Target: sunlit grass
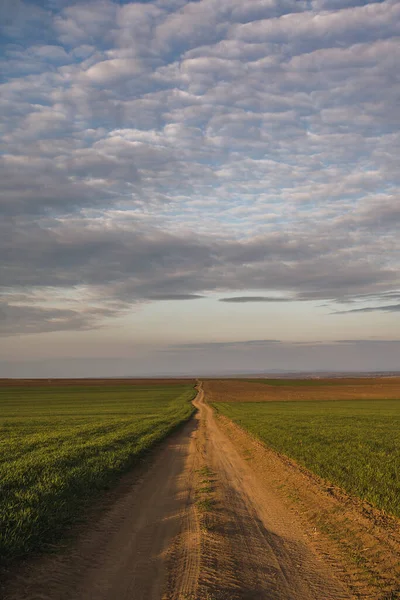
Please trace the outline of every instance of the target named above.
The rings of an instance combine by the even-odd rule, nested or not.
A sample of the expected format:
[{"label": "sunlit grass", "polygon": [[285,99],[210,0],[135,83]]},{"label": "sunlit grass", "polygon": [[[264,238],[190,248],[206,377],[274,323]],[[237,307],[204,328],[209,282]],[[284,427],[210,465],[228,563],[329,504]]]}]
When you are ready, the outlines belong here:
[{"label": "sunlit grass", "polygon": [[141,386],[121,385],[54,387],[0,387],[0,558],[8,559],[42,549],[55,540],[78,515],[83,507],[113,481],[117,475],[133,465],[137,458],[163,438],[174,428],[189,417],[193,410],[190,400],[196,395],[192,384],[166,385],[153,384]]},{"label": "sunlit grass", "polygon": [[351,494],[356,495],[387,512],[400,517],[400,400],[353,400],[355,401],[249,402],[214,403],[214,408],[234,421],[273,449],[292,458],[321,477],[340,486]]}]

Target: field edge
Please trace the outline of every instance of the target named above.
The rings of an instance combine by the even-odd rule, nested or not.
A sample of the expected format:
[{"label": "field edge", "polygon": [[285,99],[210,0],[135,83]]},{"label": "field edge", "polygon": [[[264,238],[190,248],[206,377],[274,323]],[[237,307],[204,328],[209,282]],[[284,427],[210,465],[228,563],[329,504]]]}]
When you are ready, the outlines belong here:
[{"label": "field edge", "polygon": [[188,382],[188,396],[184,402],[191,406],[189,412],[177,422],[173,422],[157,435],[147,446],[132,454],[127,461],[118,468],[107,473],[105,477],[100,478],[98,487],[94,487],[88,494],[80,497],[74,511],[60,524],[54,535],[50,532],[34,549],[9,555],[2,553],[0,557],[0,580],[7,577],[8,571],[13,571],[16,565],[38,558],[46,554],[51,554],[63,551],[65,547],[73,543],[79,533],[79,528],[84,527],[87,520],[94,511],[96,513],[98,507],[103,505],[105,496],[112,494],[113,490],[119,485],[123,477],[139,468],[148,462],[165,440],[178,431],[191,419],[197,410],[192,403],[198,393],[196,384],[193,380]]},{"label": "field edge", "polygon": [[288,456],[278,453],[228,417],[222,414],[210,403],[219,426],[232,442],[238,451],[265,484],[272,485],[288,506],[300,520],[311,546],[317,555],[324,555],[330,562],[339,579],[344,580],[356,598],[367,598],[371,600],[400,600],[400,520],[347,493],[339,487],[330,483],[304,467]]}]

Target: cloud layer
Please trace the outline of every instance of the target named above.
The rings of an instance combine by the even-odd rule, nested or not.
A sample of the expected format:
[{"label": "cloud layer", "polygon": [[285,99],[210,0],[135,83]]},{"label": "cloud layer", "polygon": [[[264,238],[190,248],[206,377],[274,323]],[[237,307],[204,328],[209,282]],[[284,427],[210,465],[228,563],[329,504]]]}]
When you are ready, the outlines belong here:
[{"label": "cloud layer", "polygon": [[[398,65],[400,61],[400,4],[395,0],[368,2],[360,0],[224,0],[131,2],[48,0],[40,3],[20,0],[3,4],[0,13],[2,48],[1,58],[0,227],[1,284],[0,327],[4,334],[93,328],[144,303],[223,295],[226,302],[326,300],[336,305],[337,311],[398,311],[398,304],[387,295],[399,293],[400,156]],[[342,302],[351,302],[350,310],[343,310]]]}]

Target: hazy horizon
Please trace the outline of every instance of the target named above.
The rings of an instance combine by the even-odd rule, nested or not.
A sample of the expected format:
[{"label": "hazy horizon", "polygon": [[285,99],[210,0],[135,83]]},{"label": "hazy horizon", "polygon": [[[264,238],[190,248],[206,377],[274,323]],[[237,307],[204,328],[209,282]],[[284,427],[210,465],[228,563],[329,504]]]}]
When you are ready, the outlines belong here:
[{"label": "hazy horizon", "polygon": [[26,378],[77,377],[116,377],[211,376],[243,374],[280,373],[297,373],[340,372],[347,373],[395,372],[399,371],[400,342],[392,342],[388,353],[388,341],[361,342],[357,341],[340,341],[334,344],[287,344],[271,340],[254,340],[248,342],[183,345],[174,347],[156,348],[136,351],[136,356],[98,356],[94,358],[80,357],[45,358],[25,361],[0,361],[0,377]]},{"label": "hazy horizon", "polygon": [[111,376],[290,371],[394,371],[400,369],[400,169],[400,126],[398,65],[400,61],[400,3],[396,0],[369,2],[365,0],[161,0],[132,2],[111,0],[8,0],[0,6],[0,192],[0,377],[40,377]]}]

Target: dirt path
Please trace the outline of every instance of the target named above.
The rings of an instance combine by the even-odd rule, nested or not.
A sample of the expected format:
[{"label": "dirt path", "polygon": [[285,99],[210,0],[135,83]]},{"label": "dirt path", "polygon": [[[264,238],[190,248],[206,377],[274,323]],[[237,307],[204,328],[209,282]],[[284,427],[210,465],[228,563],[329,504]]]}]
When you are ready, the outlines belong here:
[{"label": "dirt path", "polygon": [[201,388],[195,402],[198,412],[194,418],[164,443],[138,482],[137,475],[131,474],[122,482],[123,490],[97,521],[85,528],[74,548],[31,564],[16,576],[4,596],[7,600],[234,600],[345,600],[353,597],[332,574],[330,564],[316,556],[294,515],[274,492],[261,485],[246,461],[238,452],[227,435],[219,428],[211,409],[205,402]]},{"label": "dirt path", "polygon": [[308,546],[307,541],[293,515],[272,490],[261,486],[256,476],[217,423],[212,410],[200,394],[197,401],[201,420],[199,441],[202,445],[201,453],[205,460],[209,471],[211,505],[207,514],[202,552],[203,576],[199,584],[209,596],[216,599],[259,600],[273,599],[280,600],[338,600],[352,597],[331,574],[330,566],[315,556]]}]

